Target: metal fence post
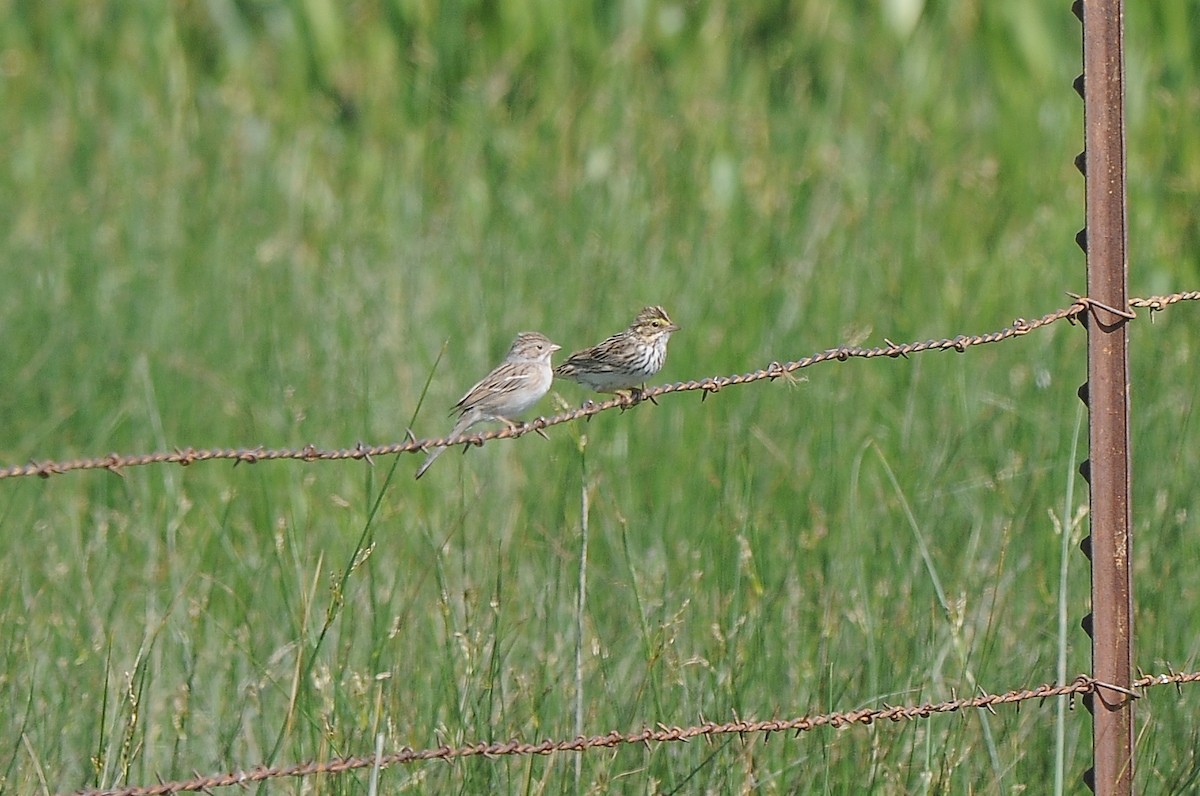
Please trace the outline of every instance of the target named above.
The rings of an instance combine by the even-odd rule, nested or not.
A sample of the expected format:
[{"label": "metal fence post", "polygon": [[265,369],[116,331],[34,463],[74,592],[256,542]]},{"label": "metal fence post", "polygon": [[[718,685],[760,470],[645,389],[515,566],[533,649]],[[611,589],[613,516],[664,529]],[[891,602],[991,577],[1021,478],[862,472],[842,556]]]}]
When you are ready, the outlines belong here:
[{"label": "metal fence post", "polygon": [[1089,458],[1082,468],[1090,486],[1091,534],[1082,545],[1092,564],[1092,611],[1083,622],[1092,639],[1093,677],[1101,684],[1086,702],[1093,717],[1093,765],[1084,779],[1097,794],[1131,794],[1133,778],[1132,613],[1132,537],[1130,495],[1129,394],[1127,318],[1111,309],[1127,311],[1127,238],[1124,113],[1123,0],[1076,0],[1073,9],[1083,24],[1083,73],[1075,85],[1084,99],[1085,148],[1077,163],[1085,177],[1086,225],[1077,240],[1086,253],[1088,298],[1092,300],[1085,322],[1088,333],[1088,381],[1081,393],[1089,408]]}]

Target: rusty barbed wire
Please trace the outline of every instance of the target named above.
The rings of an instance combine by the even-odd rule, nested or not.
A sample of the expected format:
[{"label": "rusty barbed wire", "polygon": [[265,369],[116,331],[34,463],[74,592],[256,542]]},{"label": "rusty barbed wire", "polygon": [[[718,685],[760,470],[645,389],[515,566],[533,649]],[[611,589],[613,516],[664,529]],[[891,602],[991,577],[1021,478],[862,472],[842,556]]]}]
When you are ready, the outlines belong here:
[{"label": "rusty barbed wire", "polygon": [[[0,469],[0,480],[35,475],[43,478],[80,470],[103,469],[119,474],[128,467],[167,463],[185,466],[204,461],[231,460],[236,465],[275,460],[328,461],[354,459],[371,461],[374,457],[405,453],[427,452],[431,448],[466,444],[480,446],[492,440],[516,438],[614,409],[622,409],[672,393],[702,391],[702,399],[725,388],[765,380],[772,381],[820,363],[882,357],[896,358],[929,351],[964,351],[968,348],[1012,339],[1063,320],[1074,322],[1081,314],[1102,310],[1126,319],[1137,317],[1130,311],[1109,307],[1086,297],[1069,294],[1075,299],[1071,304],[1033,320],[1018,318],[1010,325],[994,332],[898,344],[884,338],[885,346],[866,347],[842,345],[794,361],[769,363],[766,367],[748,373],[666,384],[645,389],[637,400],[623,396],[585,404],[576,409],[505,428],[450,437],[417,439],[410,433],[408,442],[374,446],[360,442],[352,448],[324,450],[310,444],[300,448],[219,448],[213,449],[179,448],[170,452],[125,455],[112,453],[102,456],[61,461],[45,460]],[[1152,314],[1178,302],[1200,300],[1200,291],[1187,291],[1164,296],[1131,299],[1128,306],[1148,308]]]},{"label": "rusty barbed wire", "polygon": [[[970,709],[991,709],[996,706],[1064,696],[1077,697],[1110,688],[1128,694],[1129,690],[1106,684],[1084,674],[1069,683],[1060,685],[1046,684],[1032,688],[911,706],[890,706],[785,719],[752,721],[742,720],[723,723],[707,722],[686,727],[658,725],[657,729],[646,728],[632,733],[610,732],[606,734],[532,743],[515,740],[454,746],[445,745],[419,750],[408,748],[380,756],[368,755],[274,767],[261,766],[253,769],[146,786],[76,791],[76,796],[161,796],[189,792],[207,792],[214,788],[257,783],[279,778],[345,773],[350,771],[435,760],[452,761],[464,758],[545,755],[563,752],[585,752],[591,749],[673,742],[735,734],[740,735],[792,732],[797,735],[823,727],[837,728],[856,725],[869,725],[882,720],[902,722]],[[1200,672],[1179,673],[1140,676],[1133,684],[1136,689],[1173,684],[1177,686],[1200,681]]]},{"label": "rusty barbed wire", "polygon": [[1184,301],[1200,300],[1200,291],[1186,291],[1163,296],[1153,296],[1146,298],[1131,298],[1128,303],[1130,307],[1150,309],[1151,313],[1164,310],[1168,306]]}]

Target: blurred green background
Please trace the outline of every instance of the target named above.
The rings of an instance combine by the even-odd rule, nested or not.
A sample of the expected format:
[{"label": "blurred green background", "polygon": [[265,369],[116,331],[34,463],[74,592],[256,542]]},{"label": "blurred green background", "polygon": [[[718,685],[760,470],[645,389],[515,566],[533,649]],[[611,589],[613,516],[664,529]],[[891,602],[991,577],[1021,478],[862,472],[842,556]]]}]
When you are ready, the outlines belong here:
[{"label": "blurred green background", "polygon": [[[662,303],[680,325],[661,381],[738,373],[848,342],[902,341],[984,332],[1055,309],[1084,288],[1083,256],[1072,241],[1083,220],[1083,181],[1071,163],[1082,144],[1079,25],[1065,2],[658,2],[215,0],[162,3],[0,3],[1,463],[194,446],[341,447],[447,433],[446,408],[502,356],[516,331],[538,329],[571,351],[624,327],[644,303]],[[1077,549],[1087,492],[1074,473],[1087,448],[1076,391],[1085,374],[1083,331],[1063,323],[1001,346],[810,368],[801,380],[728,389],[702,403],[694,393],[442,459],[419,484],[416,457],[343,463],[165,466],[0,483],[0,784],[17,793],[137,784],[252,766],[370,753],[381,733],[385,748],[548,737],[921,702],[1040,684],[1089,670],[1086,562]],[[567,755],[406,766],[383,772],[382,792],[1033,792],[1053,781],[1074,792],[1090,758],[1090,719],[1051,702],[930,721]],[[1195,426],[1197,309],[1181,306],[1133,325],[1137,655],[1141,670],[1195,669],[1200,621]],[[1131,4],[1126,18],[1131,287],[1134,296],[1198,288],[1200,3]],[[1198,779],[1197,691],[1156,689],[1138,703],[1138,789],[1185,793]],[[329,793],[367,793],[366,772],[272,786]],[[565,383],[536,412],[589,397]],[[578,589],[585,521],[587,584],[581,609]]]}]

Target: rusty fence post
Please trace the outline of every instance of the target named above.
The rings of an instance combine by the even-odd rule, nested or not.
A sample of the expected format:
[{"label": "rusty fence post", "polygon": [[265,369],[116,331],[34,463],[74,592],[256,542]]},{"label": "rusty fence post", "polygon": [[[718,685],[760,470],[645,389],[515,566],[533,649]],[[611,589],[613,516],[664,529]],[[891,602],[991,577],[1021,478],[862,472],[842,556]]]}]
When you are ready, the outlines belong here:
[{"label": "rusty fence post", "polygon": [[1085,147],[1076,162],[1085,177],[1086,226],[1077,239],[1086,254],[1088,298],[1104,306],[1091,305],[1085,317],[1088,337],[1088,380],[1080,394],[1089,407],[1089,456],[1082,469],[1090,487],[1090,535],[1082,545],[1091,562],[1092,610],[1082,623],[1092,639],[1093,676],[1100,684],[1086,702],[1093,718],[1093,767],[1083,776],[1096,794],[1132,794],[1133,788],[1132,605],[1132,537],[1130,495],[1129,390],[1127,319],[1106,308],[1127,309],[1127,228],[1125,176],[1123,0],[1075,0],[1073,9],[1083,24],[1083,72],[1075,86],[1084,99]]}]

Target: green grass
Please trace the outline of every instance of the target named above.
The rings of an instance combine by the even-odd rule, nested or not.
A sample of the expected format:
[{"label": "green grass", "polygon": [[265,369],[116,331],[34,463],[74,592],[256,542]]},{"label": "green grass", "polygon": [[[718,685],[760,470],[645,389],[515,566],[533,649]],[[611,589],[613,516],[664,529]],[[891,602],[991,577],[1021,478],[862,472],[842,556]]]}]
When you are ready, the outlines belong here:
[{"label": "green grass", "polygon": [[[1078,26],[1065,4],[612,3],[311,3],[98,4],[75,10],[9,3],[0,23],[0,201],[1,463],[194,446],[340,447],[446,433],[445,409],[527,328],[575,349],[621,328],[645,302],[663,303],[679,324],[663,381],[742,372],[851,341],[903,341],[986,331],[1060,307],[1085,281],[1074,235],[1083,220],[1083,182],[1071,164],[1082,143]],[[1087,505],[1076,469],[1078,385],[1084,378],[1084,332],[1061,323],[1047,331],[965,353],[821,365],[798,381],[730,388],[701,402],[695,393],[442,459],[419,484],[416,457],[359,462],[139,468],[0,483],[0,705],[0,788],[18,793],[110,786],[373,751],[485,740],[564,738],[576,734],[576,626],[581,626],[584,733],[916,703],[1055,680],[1063,541],[1050,515]],[[1035,792],[1055,775],[1056,705],[767,738],[742,737],[565,755],[395,767],[380,776],[384,792]],[[1147,671],[1196,668],[1197,451],[1194,439],[1196,309],[1184,305],[1133,326],[1137,665]],[[1197,287],[1197,5],[1129,7],[1127,19],[1132,290],[1139,295]],[[1197,777],[1196,695],[1158,688],[1138,703],[1138,786],[1145,792],[1186,792]],[[1067,675],[1088,670],[1086,560],[1067,545]],[[1090,757],[1090,720],[1080,707],[1065,716],[1065,783],[1073,791]],[[324,793],[367,793],[366,771],[307,783]],[[583,490],[588,494],[587,592],[578,615]],[[556,389],[571,404],[586,397],[568,384]]]}]

